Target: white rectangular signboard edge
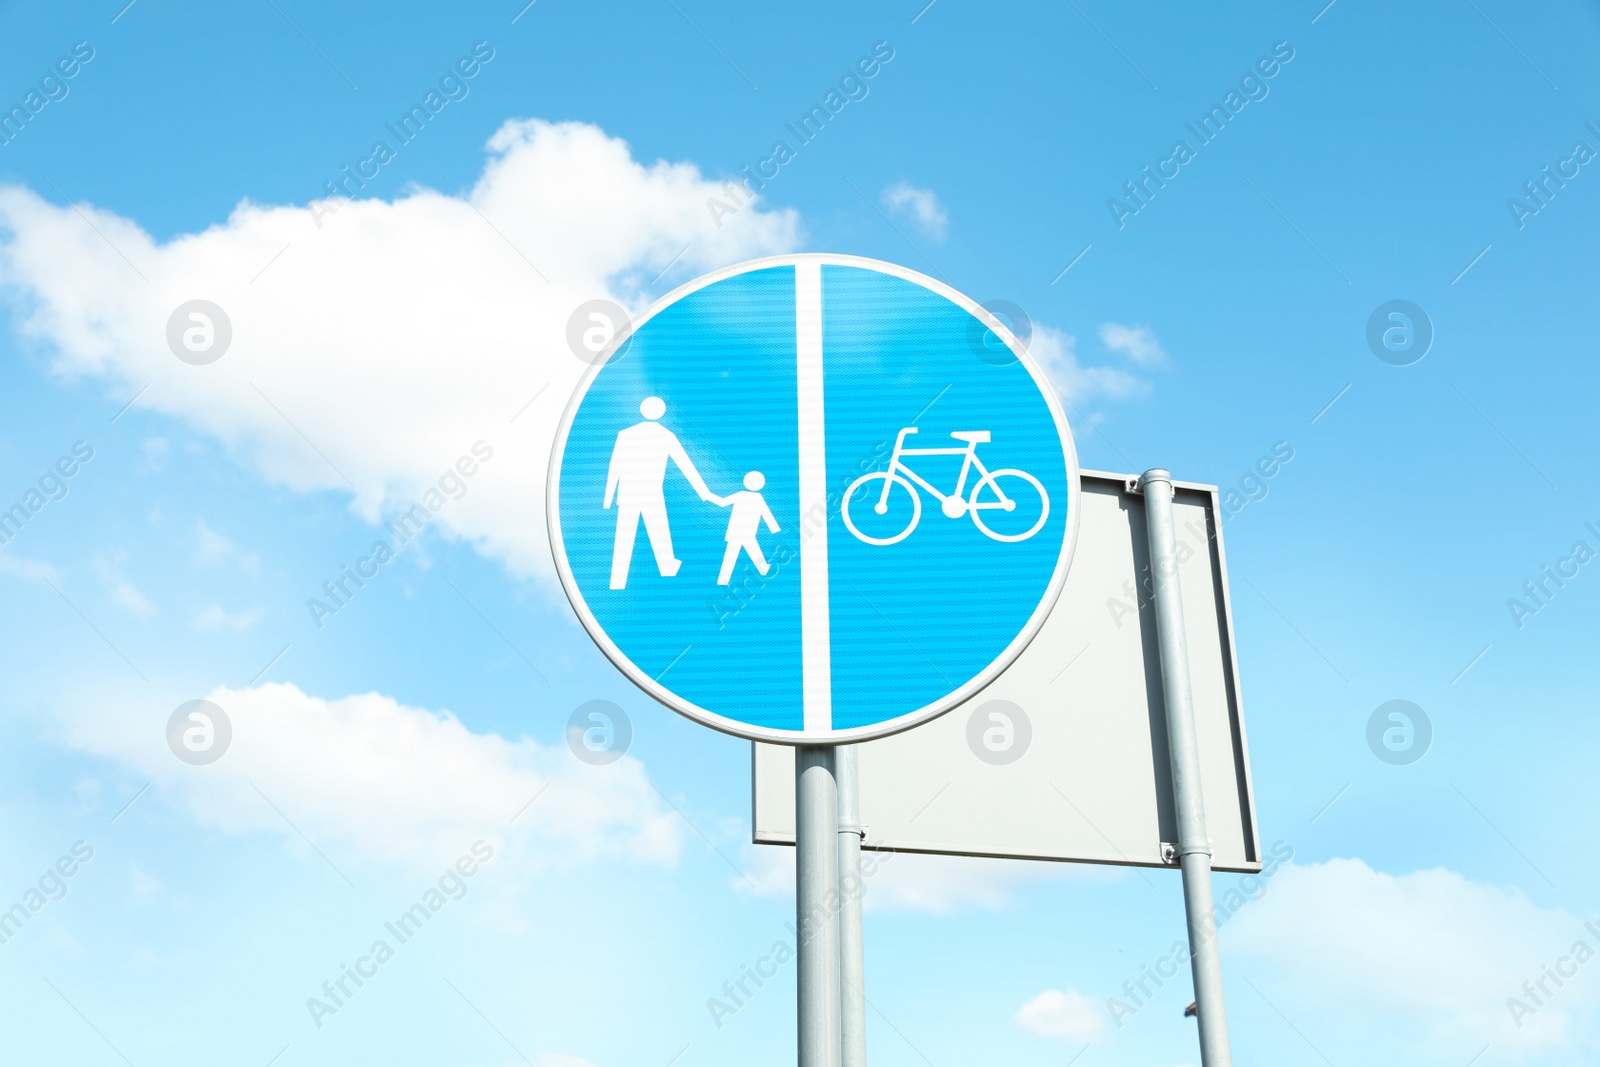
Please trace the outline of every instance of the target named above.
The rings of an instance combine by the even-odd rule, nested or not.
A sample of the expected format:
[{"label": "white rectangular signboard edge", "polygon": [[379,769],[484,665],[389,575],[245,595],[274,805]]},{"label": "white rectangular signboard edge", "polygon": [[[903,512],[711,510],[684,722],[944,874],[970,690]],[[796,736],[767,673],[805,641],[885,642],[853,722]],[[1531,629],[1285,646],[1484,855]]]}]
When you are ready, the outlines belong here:
[{"label": "white rectangular signboard edge", "polygon": [[[858,746],[864,849],[1158,867],[1173,867],[1165,846],[1177,840],[1142,500],[1135,476],[1083,471],[1080,540],[1066,587],[1040,633],[1009,669],[965,703],[924,726]],[[1177,482],[1173,505],[1207,825],[1217,871],[1255,872],[1262,866],[1251,785],[1216,486]],[[794,759],[791,747],[757,742],[752,753],[752,840],[758,844],[794,844]]]}]

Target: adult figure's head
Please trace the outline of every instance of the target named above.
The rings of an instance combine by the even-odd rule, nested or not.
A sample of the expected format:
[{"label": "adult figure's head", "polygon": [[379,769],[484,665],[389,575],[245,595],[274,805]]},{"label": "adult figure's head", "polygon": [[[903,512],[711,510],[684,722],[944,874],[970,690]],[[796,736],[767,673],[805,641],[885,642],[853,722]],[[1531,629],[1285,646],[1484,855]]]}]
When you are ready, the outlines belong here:
[{"label": "adult figure's head", "polygon": [[764,486],[765,482],[764,475],[758,471],[751,471],[746,474],[744,478],[743,483],[746,489],[752,491],[760,491]]},{"label": "adult figure's head", "polygon": [[652,396],[645,399],[640,406],[640,411],[644,418],[654,421],[660,419],[666,410],[666,403],[659,397]]}]

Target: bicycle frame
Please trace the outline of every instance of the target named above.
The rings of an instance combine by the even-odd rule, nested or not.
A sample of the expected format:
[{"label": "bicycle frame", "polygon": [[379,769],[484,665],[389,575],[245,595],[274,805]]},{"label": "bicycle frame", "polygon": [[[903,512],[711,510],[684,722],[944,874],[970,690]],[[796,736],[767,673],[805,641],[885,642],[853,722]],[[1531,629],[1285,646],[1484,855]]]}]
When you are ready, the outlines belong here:
[{"label": "bicycle frame", "polygon": [[[980,481],[989,480],[998,498],[995,503],[973,504],[972,507],[1004,508],[1008,501],[998,484],[991,479],[989,471],[976,455],[977,441],[969,441],[964,448],[935,448],[915,449],[905,448],[905,437],[918,432],[917,427],[906,427],[899,432],[891,457],[879,504],[883,506],[887,504],[889,492],[896,474],[902,475],[940,501],[951,499],[964,502],[965,485],[969,471],[975,466],[980,473]],[[901,461],[903,456],[932,456],[936,455],[963,455],[964,459],[955,489],[947,496]]]}]

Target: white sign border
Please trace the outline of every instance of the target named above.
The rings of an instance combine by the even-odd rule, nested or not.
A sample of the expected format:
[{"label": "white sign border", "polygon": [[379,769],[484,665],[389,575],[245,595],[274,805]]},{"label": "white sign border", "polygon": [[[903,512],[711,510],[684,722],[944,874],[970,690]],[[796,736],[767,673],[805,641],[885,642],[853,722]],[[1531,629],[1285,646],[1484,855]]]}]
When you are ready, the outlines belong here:
[{"label": "white sign border", "polygon": [[[906,267],[864,257],[823,253],[802,253],[756,259],[725,267],[701,276],[661,297],[612,339],[607,351],[584,373],[569,400],[555,434],[547,472],[546,519],[548,537],[562,588],[585,629],[605,656],[646,694],[673,710],[708,727],[740,738],[793,746],[847,744],[890,736],[931,720],[967,700],[988,685],[1020,655],[1042,627],[1063,588],[1078,538],[1080,471],[1074,438],[1051,381],[1005,324],[973,300],[945,284]],[[1054,418],[1066,461],[1068,489],[1066,536],[1047,590],[1021,632],[986,668],[965,684],[936,701],[898,717],[865,726],[819,732],[781,730],[747,724],[701,707],[672,692],[636,665],[615,644],[587,606],[568,564],[559,519],[560,464],[575,415],[599,373],[635,332],[663,310],[702,288],[744,273],[803,263],[856,267],[900,278],[940,295],[985,323],[1007,346],[1032,377]]]}]

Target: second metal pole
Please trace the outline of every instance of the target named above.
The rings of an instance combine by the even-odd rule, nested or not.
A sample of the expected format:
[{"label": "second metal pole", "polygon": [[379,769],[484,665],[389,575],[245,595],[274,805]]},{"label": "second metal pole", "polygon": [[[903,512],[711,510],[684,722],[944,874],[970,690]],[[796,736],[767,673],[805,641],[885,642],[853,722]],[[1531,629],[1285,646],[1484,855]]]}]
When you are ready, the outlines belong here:
[{"label": "second metal pole", "polygon": [[840,1067],[841,1046],[839,840],[835,754],[833,746],[797,746],[796,750],[797,982],[798,1027],[797,1038],[799,1067]]},{"label": "second metal pole", "polygon": [[1194,989],[1203,1067],[1232,1067],[1211,883],[1211,848],[1206,829],[1182,604],[1178,580],[1175,526],[1172,514],[1173,486],[1167,470],[1151,469],[1139,479],[1144,498],[1173,790],[1179,831],[1177,857],[1181,865]]},{"label": "second metal pole", "polygon": [[838,794],[838,838],[840,890],[842,897],[840,920],[841,1015],[842,1067],[865,1067],[866,1055],[862,897],[864,890],[861,873],[862,828],[860,822],[856,747],[846,745],[835,748],[835,766]]}]

